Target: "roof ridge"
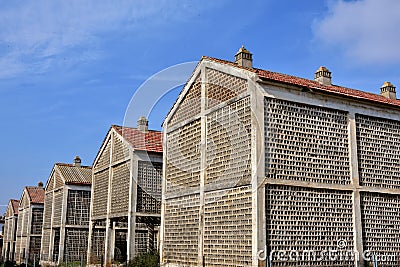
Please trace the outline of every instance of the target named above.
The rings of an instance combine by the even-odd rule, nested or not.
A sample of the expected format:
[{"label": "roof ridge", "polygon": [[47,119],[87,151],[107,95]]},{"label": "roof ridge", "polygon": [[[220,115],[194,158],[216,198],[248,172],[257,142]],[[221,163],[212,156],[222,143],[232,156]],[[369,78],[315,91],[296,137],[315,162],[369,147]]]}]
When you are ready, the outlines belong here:
[{"label": "roof ridge", "polygon": [[85,168],[92,169],[92,166],[83,165],[81,166],[75,166],[74,164],[70,163],[64,163],[59,162],[55,163],[55,165],[60,166],[70,167]]},{"label": "roof ridge", "polygon": [[361,90],[338,85],[324,85],[314,80],[309,79],[288,74],[285,74],[268,70],[257,68],[249,68],[238,65],[234,62],[207,56],[203,56],[202,59],[207,59],[218,63],[225,64],[242,69],[244,69],[252,72],[259,76],[262,80],[263,79],[289,84],[302,87],[306,87],[312,89],[319,90],[323,92],[367,101],[386,104],[393,106],[400,107],[400,99],[395,99],[397,100],[387,98],[379,94],[374,93]]}]

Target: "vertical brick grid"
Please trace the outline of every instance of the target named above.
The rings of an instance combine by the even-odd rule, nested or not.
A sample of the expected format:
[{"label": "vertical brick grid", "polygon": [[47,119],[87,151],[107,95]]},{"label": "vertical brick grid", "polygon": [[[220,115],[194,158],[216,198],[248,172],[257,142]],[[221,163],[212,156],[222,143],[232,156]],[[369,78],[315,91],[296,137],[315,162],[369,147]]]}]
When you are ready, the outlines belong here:
[{"label": "vertical brick grid", "polygon": [[165,260],[170,263],[179,264],[183,266],[197,266],[198,260],[198,249],[199,227],[199,194],[195,194],[168,200],[167,199],[165,215],[165,233],[164,242],[165,248],[163,252]]},{"label": "vertical brick grid", "polygon": [[350,169],[347,121],[347,114],[346,112],[276,99],[265,98],[265,147],[266,176],[273,179],[282,179],[303,181],[319,183],[335,184],[350,185]]},{"label": "vertical brick grid", "polygon": [[196,120],[168,134],[167,141],[167,172],[166,176],[167,184],[167,193],[181,192],[190,188],[198,188],[200,183],[200,151],[201,129],[200,120]]},{"label": "vertical brick grid", "polygon": [[169,127],[175,124],[183,121],[193,117],[200,114],[201,108],[201,74],[199,74],[189,89],[183,100],[181,102],[175,113],[171,119],[168,125]]},{"label": "vertical brick grid", "polygon": [[217,185],[223,188],[229,188],[238,185],[250,184],[251,180],[251,122],[250,99],[248,97],[235,102],[212,113],[207,116],[207,162],[206,185]]},{"label": "vertical brick grid", "polygon": [[205,195],[205,213],[204,218],[205,222],[204,235],[204,253],[206,266],[250,266],[252,262],[252,194],[250,185],[226,190],[207,193]]},{"label": "vertical brick grid", "polygon": [[207,108],[210,108],[222,102],[224,102],[246,91],[247,89],[247,81],[244,79],[236,77],[232,75],[227,74],[214,69],[206,68],[206,79],[207,81],[206,86]]},{"label": "vertical brick grid", "polygon": [[396,121],[362,115],[356,115],[357,138],[359,167],[360,181],[361,185],[375,187],[400,189],[400,121]]}]

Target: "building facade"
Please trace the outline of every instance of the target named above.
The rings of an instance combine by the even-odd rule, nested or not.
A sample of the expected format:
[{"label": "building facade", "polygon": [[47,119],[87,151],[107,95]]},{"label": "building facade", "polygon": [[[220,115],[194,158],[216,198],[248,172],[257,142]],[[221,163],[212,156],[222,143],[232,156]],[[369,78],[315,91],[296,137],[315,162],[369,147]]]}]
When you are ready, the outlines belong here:
[{"label": "building facade", "polygon": [[92,170],[90,166],[82,166],[80,157],[76,157],[73,164],[55,163],[45,187],[44,217],[43,222],[43,233],[41,245],[41,265],[58,265],[64,262],[86,262],[89,230],[89,220],[90,214],[91,192]]},{"label": "building facade", "polygon": [[93,164],[92,202],[88,258],[88,264],[97,264],[104,263],[108,265],[117,262],[124,262],[132,259],[137,255],[157,248],[157,238],[160,221],[162,162],[162,132],[148,130],[148,122],[143,116],[138,122],[138,128],[132,128],[116,126],[111,127]]},{"label": "building facade", "polygon": [[5,217],[3,236],[3,249],[2,256],[4,261],[9,261],[14,262],[14,257],[16,245],[16,236],[18,217],[18,212],[19,200],[11,199],[8,204]]},{"label": "building facade", "polygon": [[19,202],[18,213],[18,217],[16,237],[16,247],[14,256],[17,264],[21,264],[27,262],[39,261],[41,244],[43,220],[44,194],[43,184],[39,182],[38,186],[29,186],[25,187]]},{"label": "building facade", "polygon": [[[252,53],[242,47],[235,56],[235,62],[206,57],[202,58],[164,121],[164,168],[161,239],[161,265],[166,266],[266,266],[265,255],[271,256],[273,266],[366,266],[370,254],[375,254],[381,266],[396,266],[400,265],[400,124],[400,101],[396,99],[395,87],[387,82],[382,86],[380,95],[333,85],[330,71],[323,67],[317,70],[313,80],[252,68]],[[324,251],[340,253],[335,259],[324,257]],[[314,251],[317,259],[302,257],[307,251]],[[275,254],[281,250],[281,259]],[[288,255],[300,255],[290,259]]]}]

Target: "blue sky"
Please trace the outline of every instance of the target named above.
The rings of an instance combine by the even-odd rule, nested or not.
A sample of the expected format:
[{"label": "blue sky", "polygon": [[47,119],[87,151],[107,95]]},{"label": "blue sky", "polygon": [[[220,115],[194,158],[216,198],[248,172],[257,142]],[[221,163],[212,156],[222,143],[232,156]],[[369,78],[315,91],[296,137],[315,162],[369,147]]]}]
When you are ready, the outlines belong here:
[{"label": "blue sky", "polygon": [[[333,83],[376,93],[384,81],[389,81],[400,86],[400,51],[398,47],[400,39],[400,0],[369,0],[351,1],[327,0],[293,1],[285,0],[241,1],[224,0],[210,1],[94,1],[82,0],[60,1],[0,1],[0,110],[1,132],[0,205],[6,205],[9,198],[19,198],[24,185],[35,185],[39,180],[46,182],[54,162],[71,162],[75,155],[80,155],[84,164],[91,165],[110,124],[122,124],[127,107],[136,89],[152,75],[166,68],[180,63],[199,60],[202,55],[232,60],[235,53],[243,43],[253,54],[254,66],[312,79],[315,70],[322,64],[333,72]],[[174,90],[151,113],[150,128],[159,129],[163,119],[179,90]],[[141,103],[135,103],[136,113],[141,111]],[[4,211],[4,207],[0,206],[0,212]]]}]

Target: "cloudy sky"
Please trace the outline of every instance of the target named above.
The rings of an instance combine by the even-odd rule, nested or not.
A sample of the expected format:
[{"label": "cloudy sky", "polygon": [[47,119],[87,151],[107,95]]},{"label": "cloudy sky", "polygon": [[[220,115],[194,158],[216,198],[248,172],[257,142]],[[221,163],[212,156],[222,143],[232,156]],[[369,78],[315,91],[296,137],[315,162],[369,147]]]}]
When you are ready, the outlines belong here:
[{"label": "cloudy sky", "polygon": [[[123,124],[125,112],[136,89],[154,74],[177,64],[198,60],[205,55],[231,60],[242,43],[254,54],[254,66],[312,79],[314,71],[322,64],[333,72],[333,83],[376,93],[385,80],[400,86],[400,26],[400,0],[361,0],[357,1],[325,0],[296,1],[284,0],[236,1],[229,0],[205,1],[159,1],[144,0],[128,1],[97,1],[79,0],[57,1],[30,0],[24,1],[2,1],[0,11],[0,106],[1,132],[0,205],[5,205],[9,198],[19,198],[24,185],[35,185],[39,180],[46,182],[54,162],[71,162],[75,155],[80,155],[84,164],[91,165],[110,124]],[[150,128],[158,129],[178,90],[174,90],[151,115]],[[140,114],[142,106],[135,102],[133,109]],[[0,206],[0,213],[5,209]]]}]

